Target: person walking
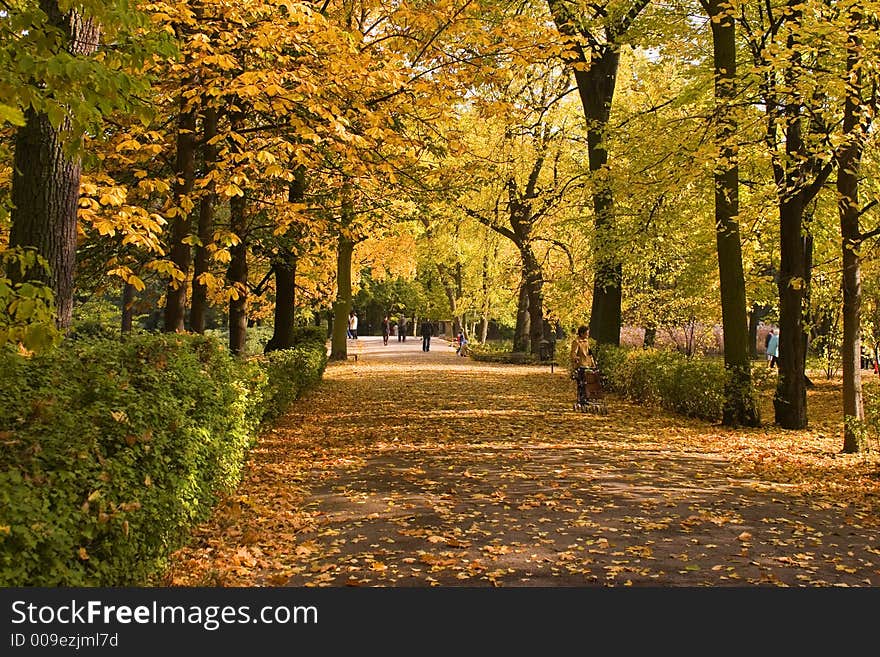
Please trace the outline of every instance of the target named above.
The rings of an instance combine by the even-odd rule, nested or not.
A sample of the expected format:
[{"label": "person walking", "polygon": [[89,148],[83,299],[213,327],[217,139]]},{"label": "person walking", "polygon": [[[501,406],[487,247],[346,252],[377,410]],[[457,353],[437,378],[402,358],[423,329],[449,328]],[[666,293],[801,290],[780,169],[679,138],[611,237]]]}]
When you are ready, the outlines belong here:
[{"label": "person walking", "polygon": [[407,333],[407,320],[405,316],[401,315],[398,322],[398,341],[405,341]]},{"label": "person walking", "polygon": [[468,342],[462,330],[460,330],[456,339],[457,346],[456,351],[457,355],[462,356],[468,356],[467,347]]},{"label": "person walking", "polygon": [[595,369],[596,365],[593,353],[589,343],[588,330],[587,326],[580,326],[577,331],[577,335],[572,342],[570,352],[570,369],[573,373],[580,369]]},{"label": "person walking", "polygon": [[391,322],[389,316],[385,314],[382,324],[382,329],[383,345],[387,346],[390,333],[391,329]]},{"label": "person walking", "polygon": [[430,341],[434,331],[432,322],[426,319],[421,323],[422,347],[422,351],[427,353],[430,349]]},{"label": "person walking", "polygon": [[767,345],[767,350],[766,354],[770,369],[774,368],[778,364],[778,360],[779,338],[777,329],[772,329],[770,335]]},{"label": "person walking", "polygon": [[349,317],[349,330],[350,338],[354,339],[358,339],[357,328],[358,330],[358,318],[356,312],[352,310]]}]

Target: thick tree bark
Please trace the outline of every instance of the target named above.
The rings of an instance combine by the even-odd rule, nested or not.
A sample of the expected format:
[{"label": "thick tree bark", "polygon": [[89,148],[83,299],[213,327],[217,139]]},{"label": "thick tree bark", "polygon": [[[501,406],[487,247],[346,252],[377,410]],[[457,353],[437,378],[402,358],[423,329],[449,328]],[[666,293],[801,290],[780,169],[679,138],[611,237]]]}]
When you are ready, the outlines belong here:
[{"label": "thick tree bark", "polygon": [[[213,179],[206,188],[200,201],[198,228],[199,243],[195,248],[190,316],[190,324],[192,331],[200,334],[204,333],[206,327],[207,301],[207,286],[200,281],[201,276],[209,272],[209,257],[208,248],[213,236],[216,199],[215,187]],[[218,111],[209,107],[204,110],[202,138],[203,142],[202,148],[205,176],[214,170],[218,153],[217,146],[208,142],[217,136],[218,122]]]},{"label": "thick tree bark", "polygon": [[[69,328],[72,317],[77,229],[77,210],[81,173],[81,158],[76,152],[82,135],[70,135],[71,123],[65,118],[58,127],[53,127],[47,115],[28,110],[25,114],[25,124],[16,133],[11,195],[13,204],[10,247],[32,248],[49,263],[49,273],[38,267],[25,272],[23,279],[34,279],[46,283],[53,292],[56,309],[56,324],[61,329]],[[60,29],[67,36],[63,48],[75,57],[87,57],[97,50],[100,38],[100,26],[75,11],[62,13],[56,0],[40,0],[40,7],[47,15],[49,24]]]},{"label": "thick tree bark", "polygon": [[338,237],[337,258],[337,296],[333,306],[333,327],[330,360],[347,360],[347,340],[348,320],[352,305],[351,273],[352,269],[352,256],[355,242],[343,234]]},{"label": "thick tree bark", "polygon": [[516,320],[513,342],[513,351],[523,353],[527,352],[529,347],[530,325],[529,302],[527,283],[524,277],[520,285],[517,309]]},{"label": "thick tree bark", "polygon": [[[838,203],[842,242],[843,339],[841,349],[843,377],[844,453],[856,453],[860,448],[858,434],[852,423],[864,421],[864,411],[862,397],[861,366],[860,316],[862,293],[861,286],[860,253],[862,241],[859,217],[859,175],[864,137],[860,123],[860,101],[862,93],[861,73],[858,67],[862,46],[855,29],[851,29],[847,42],[847,64],[848,80],[843,122],[843,131],[847,140],[838,157],[837,180]],[[861,22],[861,13],[856,8],[850,12],[854,27]]]},{"label": "thick tree bark", "polygon": [[273,264],[273,271],[275,278],[275,299],[273,335],[267,346],[267,351],[293,348],[294,341],[296,260],[292,255],[285,258],[278,258]]},{"label": "thick tree bark", "polygon": [[[295,291],[297,260],[296,246],[277,255],[273,263],[273,272],[275,276],[275,304],[274,315],[275,319],[272,337],[267,344],[267,351],[275,349],[287,349],[293,347],[295,319]],[[305,170],[299,166],[294,173],[294,178],[288,185],[288,203],[299,203],[304,200],[306,183]],[[294,241],[297,234],[293,234]]]},{"label": "thick tree bark", "polygon": [[780,203],[780,268],[779,289],[780,311],[779,361],[778,365],[779,377],[774,402],[775,420],[781,427],[789,429],[804,429],[807,425],[806,381],[804,368],[806,349],[803,316],[803,302],[807,275],[802,236],[804,207],[802,194],[795,193],[784,198]]},{"label": "thick tree bark", "polygon": [[135,292],[135,287],[131,284],[127,282],[123,284],[123,290],[121,306],[121,334],[128,334],[132,332],[133,324],[133,308]]},{"label": "thick tree bark", "polygon": [[540,265],[531,248],[530,244],[526,242],[520,248],[523,265],[523,276],[528,297],[529,329],[529,345],[531,354],[537,357],[540,353],[540,345],[543,340],[543,329],[544,325],[543,310],[543,277]]},{"label": "thick tree bark", "polygon": [[178,121],[177,148],[175,170],[174,198],[176,209],[171,231],[170,250],[170,260],[185,275],[183,280],[172,279],[166,289],[166,304],[164,312],[164,330],[168,332],[185,331],[186,297],[186,278],[189,274],[192,258],[192,247],[183,241],[189,236],[191,228],[190,213],[186,208],[189,204],[189,198],[194,186],[196,142],[195,134],[196,124],[196,114],[194,110],[185,108],[187,101],[181,99],[181,111]]},{"label": "thick tree bark", "polygon": [[588,127],[588,159],[595,186],[593,196],[595,236],[597,241],[594,251],[596,268],[593,286],[593,296],[589,326],[591,338],[600,344],[619,345],[622,316],[622,265],[614,243],[613,233],[615,224],[614,211],[614,202],[607,168],[608,154],[605,144],[620,57],[618,46],[606,43],[598,56],[594,55],[588,70],[575,69],[575,76]]},{"label": "thick tree bark", "polygon": [[752,391],[749,356],[745,285],[738,218],[739,210],[739,173],[737,159],[737,126],[732,106],[736,98],[736,51],[735,22],[728,5],[721,0],[703,0],[702,5],[709,16],[712,32],[717,123],[715,137],[720,152],[714,175],[716,242],[719,269],[725,366],[728,375],[722,414],[722,425],[731,427],[760,425],[760,419]]}]

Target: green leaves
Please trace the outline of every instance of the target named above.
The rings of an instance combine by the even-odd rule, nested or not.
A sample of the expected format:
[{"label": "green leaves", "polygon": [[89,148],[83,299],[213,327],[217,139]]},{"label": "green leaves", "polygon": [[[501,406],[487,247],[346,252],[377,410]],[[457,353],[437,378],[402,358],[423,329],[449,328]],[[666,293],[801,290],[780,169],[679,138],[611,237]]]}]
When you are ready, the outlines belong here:
[{"label": "green leaves", "polygon": [[323,342],[310,341],[292,350],[273,353],[269,358],[243,362],[234,359],[214,340],[197,336],[172,335],[141,335],[123,341],[80,337],[49,354],[26,357],[3,350],[0,359],[0,586],[145,584],[171,551],[185,541],[193,524],[208,517],[220,492],[229,492],[237,484],[254,431],[268,414],[277,414],[306,387],[320,379],[326,359]]},{"label": "green leaves", "polygon": [[0,348],[7,344],[20,345],[29,351],[39,353],[46,352],[59,343],[62,336],[55,326],[55,311],[53,295],[48,285],[37,280],[29,280],[35,275],[31,272],[44,273],[48,268],[45,261],[33,251],[15,249],[0,252]]}]

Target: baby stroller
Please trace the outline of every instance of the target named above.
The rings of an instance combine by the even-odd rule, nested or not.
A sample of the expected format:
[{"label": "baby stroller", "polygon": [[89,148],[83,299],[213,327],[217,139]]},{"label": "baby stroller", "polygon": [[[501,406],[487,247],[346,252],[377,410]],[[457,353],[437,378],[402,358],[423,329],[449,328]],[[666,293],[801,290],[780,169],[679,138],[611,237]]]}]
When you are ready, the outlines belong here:
[{"label": "baby stroller", "polygon": [[594,368],[578,367],[572,372],[571,377],[577,384],[577,397],[573,407],[575,411],[607,415],[608,411],[605,399],[602,378],[598,369]]}]

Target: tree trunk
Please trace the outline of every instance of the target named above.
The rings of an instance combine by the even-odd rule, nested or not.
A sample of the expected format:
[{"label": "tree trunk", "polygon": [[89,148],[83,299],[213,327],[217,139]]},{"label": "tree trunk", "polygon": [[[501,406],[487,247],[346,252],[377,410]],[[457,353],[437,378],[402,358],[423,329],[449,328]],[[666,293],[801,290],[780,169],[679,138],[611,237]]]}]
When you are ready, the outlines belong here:
[{"label": "tree trunk", "polygon": [[293,348],[294,339],[296,260],[291,256],[277,260],[273,265],[273,270],[275,277],[275,293],[274,326],[272,337],[267,345],[267,351]]},{"label": "tree trunk", "polygon": [[528,298],[529,326],[529,345],[531,354],[537,357],[540,353],[540,345],[543,340],[543,329],[544,325],[543,310],[543,278],[540,266],[529,244],[525,243],[521,247],[521,254],[523,262],[523,278],[525,282]]},{"label": "tree trunk", "polygon": [[352,258],[354,247],[354,241],[341,233],[338,239],[337,262],[337,296],[333,306],[333,327],[330,360],[347,360],[347,340],[348,320],[352,305],[352,290],[351,286]]},{"label": "tree trunk", "polygon": [[844,453],[854,453],[860,450],[858,434],[852,422],[861,422],[865,419],[862,396],[861,367],[860,314],[862,296],[860,263],[861,235],[859,216],[859,176],[864,137],[860,132],[860,116],[862,88],[861,73],[859,67],[861,44],[855,28],[861,21],[861,13],[856,9],[851,9],[850,18],[853,22],[847,42],[847,66],[848,80],[843,122],[843,131],[847,141],[838,158],[837,179],[838,203],[842,242],[843,339],[841,349],[843,377]]},{"label": "tree trunk", "polygon": [[759,324],[764,317],[766,317],[770,310],[768,306],[760,306],[753,303],[749,316],[749,333],[750,355],[754,359],[758,358],[758,339],[757,337]]},{"label": "tree trunk", "polygon": [[[202,335],[206,327],[207,301],[207,286],[200,281],[200,276],[209,272],[209,257],[208,248],[213,236],[216,199],[215,184],[212,180],[205,189],[200,202],[198,225],[198,233],[199,243],[195,248],[190,317],[191,330]],[[204,110],[203,124],[202,147],[205,175],[210,174],[215,168],[218,150],[216,145],[208,142],[217,135],[218,119],[217,110],[209,107]]]},{"label": "tree trunk", "polygon": [[[775,420],[781,427],[788,429],[804,429],[807,425],[806,384],[804,367],[806,350],[803,317],[803,303],[806,277],[805,254],[802,236],[804,204],[802,193],[795,193],[783,197],[780,203],[780,261],[779,284],[780,313],[779,358],[778,368],[779,376],[774,402]],[[789,190],[794,185],[793,181],[789,181]]]},{"label": "tree trunk", "polygon": [[[293,347],[295,319],[295,288],[297,263],[296,246],[293,251],[287,251],[280,254],[273,263],[276,285],[273,335],[267,344],[267,351],[274,349],[287,349]],[[288,203],[300,203],[304,200],[306,180],[304,167],[299,166],[294,173],[294,179],[288,184]]]},{"label": "tree trunk", "polygon": [[169,332],[183,331],[186,311],[186,278],[189,274],[192,257],[192,247],[184,242],[190,233],[189,196],[192,192],[194,184],[196,140],[195,136],[196,122],[196,111],[186,109],[187,100],[181,99],[181,111],[178,122],[177,147],[174,190],[175,214],[172,226],[170,245],[170,259],[185,277],[181,280],[172,278],[166,290],[166,303],[164,315],[164,331]]},{"label": "tree trunk", "polygon": [[227,272],[227,282],[233,286],[235,293],[230,299],[228,313],[229,335],[229,346],[230,352],[236,355],[243,355],[245,350],[247,331],[247,311],[249,290],[248,286],[247,235],[246,202],[243,196],[235,196],[230,199],[230,230],[241,239],[238,244],[230,247],[231,258]]},{"label": "tree trunk", "polygon": [[588,70],[576,69],[575,76],[588,127],[588,159],[595,186],[593,197],[596,244],[594,248],[596,267],[593,289],[593,296],[589,328],[591,337],[600,344],[619,345],[622,313],[622,266],[613,236],[615,220],[613,198],[607,165],[608,155],[605,143],[615,87],[620,54],[617,44],[606,44],[598,56],[594,55]]},{"label": "tree trunk", "polygon": [[[9,241],[11,246],[32,248],[49,263],[48,273],[39,267],[26,271],[22,280],[35,279],[46,283],[53,292],[56,309],[56,325],[63,330],[69,328],[72,316],[77,235],[77,211],[81,173],[81,160],[76,151],[80,144],[82,134],[70,135],[71,123],[66,117],[54,128],[46,115],[28,110],[25,114],[25,125],[18,129],[15,140],[14,164],[12,174],[12,223]],[[47,15],[49,24],[60,29],[68,36],[63,47],[73,57],[87,57],[96,51],[100,38],[100,26],[83,17],[76,11],[62,13],[56,0],[41,0],[40,7]],[[66,132],[68,141],[62,139]]]},{"label": "tree trunk", "polygon": [[121,308],[121,334],[131,334],[133,326],[133,309],[135,290],[133,285],[127,282],[123,284],[123,290]]},{"label": "tree trunk", "polygon": [[721,0],[702,0],[703,7],[709,15],[713,39],[715,98],[718,121],[715,136],[719,151],[719,158],[714,171],[716,243],[719,268],[725,367],[728,374],[722,416],[722,425],[731,427],[760,425],[760,421],[752,390],[749,355],[745,288],[738,217],[739,213],[737,147],[737,126],[732,104],[736,101],[736,51],[735,22],[728,5]]},{"label": "tree trunk", "polygon": [[528,351],[529,344],[530,328],[529,299],[526,279],[524,277],[520,285],[515,328],[513,342],[513,351],[524,353]]},{"label": "tree trunk", "polygon": [[654,348],[656,341],[657,328],[653,326],[645,328],[644,332],[643,343],[643,348]]}]

